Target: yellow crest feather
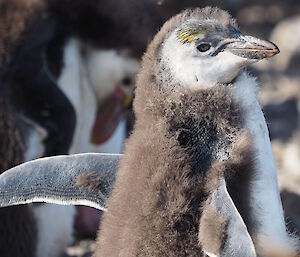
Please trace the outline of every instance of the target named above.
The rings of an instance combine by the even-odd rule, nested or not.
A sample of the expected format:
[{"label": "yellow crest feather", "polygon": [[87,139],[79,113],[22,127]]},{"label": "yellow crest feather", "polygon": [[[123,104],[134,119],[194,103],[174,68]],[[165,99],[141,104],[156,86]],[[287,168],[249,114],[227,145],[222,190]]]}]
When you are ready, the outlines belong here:
[{"label": "yellow crest feather", "polygon": [[201,32],[199,27],[192,27],[186,26],[178,30],[177,35],[178,38],[180,42],[185,43],[190,43],[195,40],[199,38],[204,34]]}]

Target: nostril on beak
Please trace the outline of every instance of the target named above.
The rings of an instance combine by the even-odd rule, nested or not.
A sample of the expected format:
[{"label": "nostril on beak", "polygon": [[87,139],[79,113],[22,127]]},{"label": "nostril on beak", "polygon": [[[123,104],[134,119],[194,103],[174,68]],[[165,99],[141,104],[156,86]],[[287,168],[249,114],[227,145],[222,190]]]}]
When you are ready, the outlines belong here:
[{"label": "nostril on beak", "polygon": [[263,40],[260,39],[255,37],[249,36],[243,36],[231,44],[228,45],[229,51],[230,51],[234,54],[240,56],[244,58],[255,60],[258,60],[271,57],[279,53],[280,51],[278,47],[273,43],[269,41]]}]

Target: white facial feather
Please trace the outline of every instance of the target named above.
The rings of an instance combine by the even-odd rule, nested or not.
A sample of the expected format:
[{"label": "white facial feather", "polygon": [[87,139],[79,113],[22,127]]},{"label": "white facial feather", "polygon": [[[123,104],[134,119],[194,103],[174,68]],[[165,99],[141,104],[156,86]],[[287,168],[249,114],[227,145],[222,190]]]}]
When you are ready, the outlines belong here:
[{"label": "white facial feather", "polygon": [[[59,86],[74,106],[76,113],[77,122],[74,137],[70,151],[70,153],[93,152],[104,152],[121,153],[124,140],[126,136],[126,127],[124,121],[120,123],[118,127],[110,140],[103,144],[95,146],[90,141],[90,135],[96,116],[98,105],[101,105],[105,99],[111,95],[124,78],[133,78],[137,72],[140,64],[135,60],[113,50],[100,50],[89,46],[85,46],[75,39],[71,39],[65,46],[64,55],[64,67],[61,76],[58,81]],[[83,48],[85,54],[81,54]]]},{"label": "white facial feather", "polygon": [[99,103],[100,103],[111,94],[113,93],[117,85],[126,77],[133,78],[137,72],[139,68],[139,62],[125,55],[126,54],[119,53],[114,50],[100,50],[89,47],[87,50],[86,58],[87,72],[91,85],[94,90],[97,97]]},{"label": "white facial feather", "polygon": [[176,32],[175,30],[164,43],[161,53],[162,64],[169,68],[175,81],[174,82],[191,87],[206,88],[212,87],[218,83],[229,83],[238,75],[242,68],[246,66],[250,61],[247,59],[238,56],[226,51],[222,52],[215,56],[203,56],[198,52],[194,42],[184,44],[178,40]]}]

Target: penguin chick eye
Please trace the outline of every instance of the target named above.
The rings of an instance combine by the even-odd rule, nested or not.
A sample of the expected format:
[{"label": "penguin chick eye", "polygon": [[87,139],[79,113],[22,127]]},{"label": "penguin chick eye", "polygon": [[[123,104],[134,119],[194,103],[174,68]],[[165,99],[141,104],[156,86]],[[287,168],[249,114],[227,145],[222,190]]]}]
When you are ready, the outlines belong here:
[{"label": "penguin chick eye", "polygon": [[203,53],[203,52],[207,52],[211,47],[212,46],[208,43],[201,43],[203,44],[199,44],[197,47],[197,50]]},{"label": "penguin chick eye", "polygon": [[132,85],[132,79],[129,77],[127,77],[123,79],[121,83],[122,83],[123,86],[128,87],[131,85]]}]

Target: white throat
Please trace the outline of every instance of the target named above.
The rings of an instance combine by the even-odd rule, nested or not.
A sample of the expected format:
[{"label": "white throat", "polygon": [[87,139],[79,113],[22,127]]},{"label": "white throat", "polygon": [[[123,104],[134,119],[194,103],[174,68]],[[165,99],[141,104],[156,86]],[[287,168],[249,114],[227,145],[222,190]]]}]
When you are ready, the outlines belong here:
[{"label": "white throat", "polygon": [[267,125],[256,95],[258,85],[255,79],[243,72],[237,79],[234,85],[234,97],[236,102],[241,106],[245,112],[245,126],[252,137],[255,156],[255,163],[254,165],[256,174],[252,183],[250,202],[255,219],[259,222],[259,230],[256,239],[258,243],[263,245],[266,238],[271,242],[276,242],[283,246],[283,247],[288,246],[292,247],[295,246],[294,240],[287,234],[278,184],[275,163],[272,151]]}]

